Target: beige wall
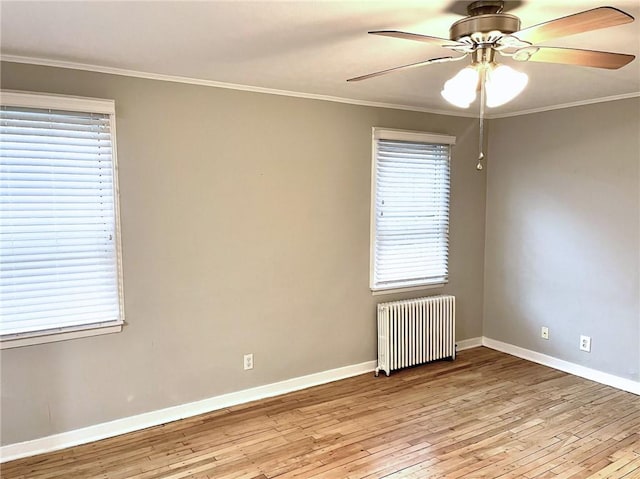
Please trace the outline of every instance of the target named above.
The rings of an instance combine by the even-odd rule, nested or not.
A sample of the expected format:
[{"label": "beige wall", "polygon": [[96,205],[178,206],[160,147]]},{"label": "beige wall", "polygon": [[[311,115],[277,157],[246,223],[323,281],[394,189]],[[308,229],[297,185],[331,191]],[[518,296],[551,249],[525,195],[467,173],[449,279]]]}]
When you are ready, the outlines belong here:
[{"label": "beige wall", "polygon": [[[126,330],[118,334],[1,351],[2,444],[10,444],[290,378],[375,359],[375,302],[421,294],[372,296],[368,288],[371,127],[378,126],[449,134],[457,137],[452,163],[450,283],[442,290],[428,290],[427,294],[452,293],[458,297],[457,339],[481,336],[485,200],[485,176],[474,171],[477,135],[476,120],[319,101],[52,68],[6,63],[2,64],[1,88],[116,99],[125,294]],[[255,370],[242,372],[242,354],[255,353]]]},{"label": "beige wall", "polygon": [[[485,273],[484,335],[489,337],[632,380],[640,381],[640,197],[640,99],[634,98],[492,121],[489,148]],[[592,353],[578,351],[580,334],[592,337]],[[550,327],[550,340],[540,339],[540,326]]]}]

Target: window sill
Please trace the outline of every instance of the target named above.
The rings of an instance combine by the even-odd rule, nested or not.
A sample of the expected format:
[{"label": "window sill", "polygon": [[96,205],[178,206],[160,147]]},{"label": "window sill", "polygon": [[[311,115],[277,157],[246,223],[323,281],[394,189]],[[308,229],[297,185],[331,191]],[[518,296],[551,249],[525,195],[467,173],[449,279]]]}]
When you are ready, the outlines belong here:
[{"label": "window sill", "polygon": [[387,289],[371,289],[372,294],[373,296],[414,291],[440,288],[444,287],[447,282],[437,283],[426,285],[399,287]]},{"label": "window sill", "polygon": [[116,323],[109,323],[101,325],[92,325],[69,328],[62,330],[41,331],[32,333],[18,334],[0,339],[0,349],[7,349],[48,343],[93,336],[122,332],[123,322]]}]

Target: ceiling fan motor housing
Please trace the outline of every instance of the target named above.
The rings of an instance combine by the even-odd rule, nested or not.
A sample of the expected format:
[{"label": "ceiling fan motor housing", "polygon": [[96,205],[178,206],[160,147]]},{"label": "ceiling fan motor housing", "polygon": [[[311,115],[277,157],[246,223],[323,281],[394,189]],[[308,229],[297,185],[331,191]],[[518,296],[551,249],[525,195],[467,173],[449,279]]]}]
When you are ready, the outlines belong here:
[{"label": "ceiling fan motor housing", "polygon": [[502,34],[510,34],[520,30],[520,22],[519,18],[513,15],[502,13],[504,9],[504,1],[498,0],[480,0],[475,1],[468,5],[467,9],[469,16],[462,19],[454,23],[450,29],[450,39],[456,41],[460,40],[461,38],[473,36],[474,40],[478,38],[489,37],[488,34],[498,32]]},{"label": "ceiling fan motor housing", "polygon": [[450,29],[450,39],[456,41],[465,37],[469,37],[474,34],[488,34],[491,32],[499,32],[503,34],[510,34],[520,30],[520,19],[514,15],[499,13],[494,14],[485,14],[466,17],[454,23]]}]

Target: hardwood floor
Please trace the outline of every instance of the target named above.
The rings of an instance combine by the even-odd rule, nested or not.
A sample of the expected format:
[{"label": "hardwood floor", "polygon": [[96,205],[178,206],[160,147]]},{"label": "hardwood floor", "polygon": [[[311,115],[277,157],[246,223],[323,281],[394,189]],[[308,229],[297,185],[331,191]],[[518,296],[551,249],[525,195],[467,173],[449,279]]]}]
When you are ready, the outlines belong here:
[{"label": "hardwood floor", "polygon": [[459,478],[640,478],[640,397],[484,348],[462,351],[455,362],[438,362],[393,373],[391,377],[364,375],[274,398],[239,406],[70,449],[7,463],[1,469],[2,479],[96,478],[103,479],[174,479],[185,478],[250,479],[387,478],[392,479]]}]

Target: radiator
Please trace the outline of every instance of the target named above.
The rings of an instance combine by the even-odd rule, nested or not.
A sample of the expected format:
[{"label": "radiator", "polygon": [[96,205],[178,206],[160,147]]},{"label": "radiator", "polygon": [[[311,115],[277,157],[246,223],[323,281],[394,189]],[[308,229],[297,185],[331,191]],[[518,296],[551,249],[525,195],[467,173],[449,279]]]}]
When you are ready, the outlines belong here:
[{"label": "radiator", "polygon": [[387,376],[394,370],[445,358],[455,359],[455,297],[450,295],[443,295],[400,301],[382,303],[378,304],[377,313],[378,337],[378,365],[375,371],[376,377],[380,371],[385,371]]}]

